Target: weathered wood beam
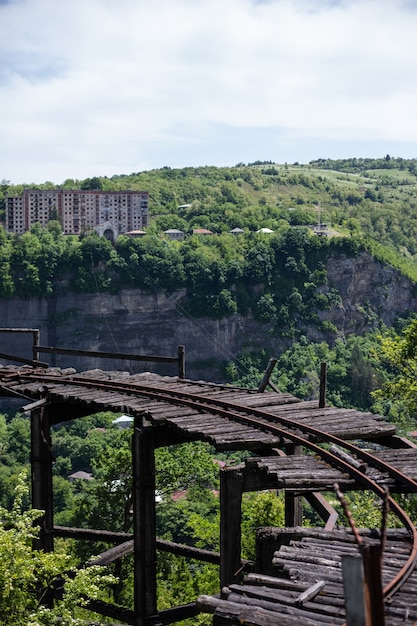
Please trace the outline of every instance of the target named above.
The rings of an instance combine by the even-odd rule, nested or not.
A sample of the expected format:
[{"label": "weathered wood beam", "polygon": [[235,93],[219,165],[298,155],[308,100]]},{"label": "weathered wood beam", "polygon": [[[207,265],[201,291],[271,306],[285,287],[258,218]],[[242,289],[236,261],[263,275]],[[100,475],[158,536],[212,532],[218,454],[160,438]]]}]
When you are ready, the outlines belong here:
[{"label": "weathered wood beam", "polygon": [[156,522],[155,499],[155,456],[154,431],[153,427],[141,428],[141,420],[136,416],[132,441],[133,508],[134,536],[134,597],[135,617],[134,626],[145,626],[149,617],[157,613],[156,582]]},{"label": "weathered wood beam", "polygon": [[48,368],[50,364],[43,362],[39,361],[36,359],[28,359],[14,355],[10,355],[5,353],[0,353],[0,358],[15,362],[33,366],[33,367],[37,367]]},{"label": "weathered wood beam", "polygon": [[279,391],[274,384],[270,382],[270,377],[275,366],[277,362],[277,358],[271,358],[268,363],[266,370],[261,382],[258,387],[257,391],[260,393],[263,393],[269,384],[272,388],[279,393]]},{"label": "weathered wood beam", "polygon": [[225,468],[220,473],[220,581],[221,587],[240,581],[241,575],[241,513],[243,486],[243,477],[241,472],[233,469]]},{"label": "weathered wood beam", "polygon": [[89,600],[85,607],[86,608],[103,616],[118,620],[122,620],[123,624],[127,624],[131,626],[135,626],[135,616],[134,611],[126,608],[115,605],[99,600]]},{"label": "weathered wood beam", "polygon": [[[106,542],[118,544],[123,544],[133,539],[133,534],[129,533],[115,532],[102,530],[74,528],[59,526],[54,526],[54,535],[56,536],[98,542]],[[156,548],[162,551],[218,565],[220,564],[220,553],[208,550],[193,547],[162,539],[156,538]],[[251,561],[243,561],[247,568],[251,566]]]},{"label": "weathered wood beam", "polygon": [[34,547],[49,552],[53,551],[54,547],[53,534],[53,498],[52,475],[52,463],[53,465],[49,412],[48,408],[41,407],[33,410],[31,413],[31,470],[32,492],[32,507],[44,512],[40,520],[40,530],[39,537],[34,543]]},{"label": "weathered wood beam", "polygon": [[[302,497],[295,495],[287,490],[285,490],[285,525],[288,527],[302,526],[303,522],[303,512]],[[301,456],[303,451],[302,446],[290,444],[292,445],[287,446],[287,454]],[[300,488],[302,487],[300,483]]]},{"label": "weathered wood beam", "polygon": [[201,612],[196,601],[185,605],[183,605],[160,611],[157,615],[149,617],[146,622],[146,626],[163,626],[194,617]]},{"label": "weathered wood beam", "polygon": [[185,379],[185,346],[183,345],[179,345],[178,348],[178,375],[180,379]]},{"label": "weathered wood beam", "polygon": [[321,518],[325,523],[324,529],[330,531],[334,529],[336,522],[338,518],[338,512],[334,508],[329,502],[321,493],[315,492],[309,493],[307,492],[303,494],[305,498],[315,511]]},{"label": "weathered wood beam", "polygon": [[327,375],[327,363],[321,363],[320,378],[319,404],[319,408],[324,408],[326,405],[326,397]]},{"label": "weathered wood beam", "polygon": [[120,544],[133,539],[133,534],[131,533],[114,532],[105,530],[93,529],[76,528],[60,526],[54,526],[54,534],[56,536],[81,540],[105,542]]},{"label": "weathered wood beam", "polygon": [[108,565],[132,552],[134,548],[134,540],[132,539],[116,546],[100,554],[96,557],[88,562],[86,566],[88,567],[95,566],[104,566]]},{"label": "weathered wood beam", "polygon": [[156,549],[167,552],[175,555],[193,559],[218,565],[220,565],[220,553],[204,549],[197,548],[162,539],[156,539]]}]

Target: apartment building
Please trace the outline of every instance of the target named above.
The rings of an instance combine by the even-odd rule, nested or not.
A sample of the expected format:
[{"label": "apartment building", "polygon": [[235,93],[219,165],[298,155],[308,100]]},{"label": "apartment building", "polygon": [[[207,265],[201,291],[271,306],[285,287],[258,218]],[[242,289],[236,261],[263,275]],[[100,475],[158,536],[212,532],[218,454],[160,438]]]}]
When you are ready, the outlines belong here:
[{"label": "apartment building", "polygon": [[33,224],[38,223],[45,226],[50,220],[59,220],[65,234],[78,234],[93,230],[112,238],[129,231],[144,229],[148,224],[148,192],[136,191],[111,191],[68,190],[64,189],[54,190],[45,190],[25,189],[22,196],[6,196],[6,231],[18,234],[22,234],[31,228]]}]

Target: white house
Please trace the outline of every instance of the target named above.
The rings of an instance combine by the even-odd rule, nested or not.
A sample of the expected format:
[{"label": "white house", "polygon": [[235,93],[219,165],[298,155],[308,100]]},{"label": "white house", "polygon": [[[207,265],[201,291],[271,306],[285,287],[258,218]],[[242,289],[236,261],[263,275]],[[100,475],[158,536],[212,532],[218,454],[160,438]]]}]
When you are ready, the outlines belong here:
[{"label": "white house", "polygon": [[184,232],[180,230],[176,229],[169,229],[165,231],[163,233],[172,239],[177,240],[183,240],[184,238]]},{"label": "white house", "polygon": [[112,421],[112,424],[116,426],[118,429],[122,429],[129,428],[131,425],[133,421],[133,417],[126,415],[122,415]]}]

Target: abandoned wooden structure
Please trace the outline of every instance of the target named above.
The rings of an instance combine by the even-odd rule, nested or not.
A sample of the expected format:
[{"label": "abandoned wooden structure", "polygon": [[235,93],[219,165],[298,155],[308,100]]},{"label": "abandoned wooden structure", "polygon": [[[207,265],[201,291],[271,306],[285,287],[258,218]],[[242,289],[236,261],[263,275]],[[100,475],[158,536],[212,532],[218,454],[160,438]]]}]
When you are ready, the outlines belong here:
[{"label": "abandoned wooden structure", "polygon": [[[174,623],[203,611],[214,612],[214,624],[284,624],[344,624],[345,614],[340,559],[342,554],[357,551],[350,530],[335,530],[337,514],[320,494],[332,490],[336,481],[343,490],[367,489],[369,484],[385,485],[392,493],[417,493],[417,445],[396,434],[395,426],[374,414],[323,406],[324,401],[304,402],[289,394],[244,389],[147,373],[131,375],[127,372],[94,370],[78,373],[71,369],[41,368],[28,365],[0,365],[0,396],[22,398],[22,411],[30,413],[31,422],[32,504],[45,512],[38,546],[52,552],[55,537],[63,536],[107,541],[115,546],[97,557],[96,563],[105,564],[134,551],[134,609],[93,602],[92,609],[117,621],[138,626]],[[104,410],[131,415],[134,419],[132,449],[133,533],[129,534],[57,527],[54,523],[52,477],[53,455],[52,426],[68,420],[77,419]],[[220,473],[220,554],[161,541],[156,535],[155,506],[155,450],[159,447],[197,440],[207,441],[220,451],[247,450],[254,454],[244,464],[223,468]],[[158,611],[156,593],[157,550],[164,550],[220,564],[219,597],[202,596],[189,605]],[[408,577],[408,582],[392,594],[387,612],[387,624],[413,624],[417,619],[417,596],[410,598],[417,586],[414,563],[407,555],[413,548],[415,538],[409,530],[388,535],[383,579]],[[286,529],[260,529],[255,563],[241,562],[241,505],[243,492],[266,489],[284,490],[286,497]],[[306,498],[323,518],[323,529],[302,529],[302,498]],[[319,443],[331,443],[333,451],[324,450],[321,457]],[[356,448],[353,443],[359,440],[368,449]],[[368,541],[376,541],[371,532]]]}]

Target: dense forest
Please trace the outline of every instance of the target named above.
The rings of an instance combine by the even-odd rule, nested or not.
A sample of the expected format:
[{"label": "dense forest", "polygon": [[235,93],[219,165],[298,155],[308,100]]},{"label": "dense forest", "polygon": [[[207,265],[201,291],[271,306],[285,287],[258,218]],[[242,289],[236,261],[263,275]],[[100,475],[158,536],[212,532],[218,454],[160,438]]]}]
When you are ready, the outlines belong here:
[{"label": "dense forest", "polygon": [[[204,167],[175,170],[168,168],[134,174],[29,186],[119,190],[130,189],[150,191],[151,223],[143,239],[118,238],[114,244],[90,232],[77,237],[63,235],[58,222],[51,222],[46,229],[36,225],[25,235],[13,236],[0,227],[0,297],[51,297],[61,291],[117,293],[121,288],[184,290],[183,307],[195,316],[221,317],[239,312],[271,325],[276,334],[292,338],[292,345],[280,355],[271,379],[280,389],[306,399],[317,397],[321,361],[328,363],[327,398],[328,404],[375,411],[396,422],[403,434],[414,430],[417,413],[417,321],[401,319],[391,328],[380,327],[367,335],[338,338],[329,327],[329,342],[312,343],[297,331],[301,322],[322,326],[318,312],[334,305],[340,295],[327,288],[326,260],[335,254],[356,255],[364,249],[417,282],[417,161],[386,156],[380,159],[317,160],[306,165],[259,162],[227,168]],[[131,584],[120,585],[117,580],[131,581],[131,562],[125,558],[122,567],[111,569],[111,577],[93,571],[83,580],[73,576],[66,599],[56,609],[39,608],[36,592],[58,573],[74,566],[89,555],[89,547],[62,540],[54,562],[31,551],[35,512],[28,512],[30,499],[26,486],[30,451],[30,422],[12,407],[4,406],[0,419],[0,622],[14,624],[73,624],[91,620],[79,607],[85,591],[92,597],[108,597],[129,607],[132,601]],[[53,432],[55,524],[130,532],[131,528],[130,430],[117,430],[114,413],[103,413],[56,426]],[[205,444],[198,443],[157,450],[158,504],[158,536],[203,548],[218,549],[218,463],[240,460],[246,455],[217,455]],[[194,599],[201,592],[216,592],[218,575],[215,566],[191,563],[182,558],[162,554],[158,566],[160,609]],[[246,495],[243,505],[243,558],[254,557],[254,530],[258,525],[282,525],[284,508],[282,498],[268,492]],[[241,355],[224,365],[224,380],[247,387],[257,387],[270,357],[259,346],[259,354]],[[379,526],[378,506],[369,506],[369,500],[351,494],[358,525]],[[4,196],[22,191],[4,181],[0,189],[0,211],[4,206]],[[162,233],[171,227],[185,231],[184,241],[172,241]],[[92,474],[93,481],[68,480],[79,469]],[[191,234],[194,228],[208,228],[215,234],[205,237]],[[312,510],[305,507],[305,524],[317,523]],[[326,223],[326,236],[318,235],[313,226]],[[237,226],[245,231],[237,237],[228,232]],[[411,498],[408,509],[414,514],[415,503]],[[256,232],[263,228],[270,228],[273,233]],[[93,546],[96,553],[104,546]]]}]

